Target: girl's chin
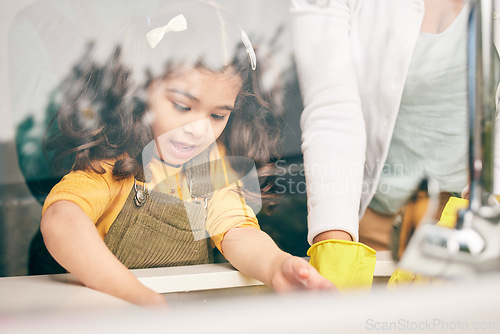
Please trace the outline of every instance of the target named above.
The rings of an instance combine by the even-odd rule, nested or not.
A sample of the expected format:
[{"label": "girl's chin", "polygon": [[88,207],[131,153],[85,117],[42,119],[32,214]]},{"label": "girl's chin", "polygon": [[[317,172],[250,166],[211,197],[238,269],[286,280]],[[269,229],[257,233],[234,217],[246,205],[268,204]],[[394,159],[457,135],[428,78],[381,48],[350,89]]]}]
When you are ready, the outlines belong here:
[{"label": "girl's chin", "polygon": [[159,158],[163,164],[165,164],[171,167],[177,168],[182,166],[186,161],[174,161],[171,159],[165,157],[161,155],[159,155]]},{"label": "girl's chin", "polygon": [[163,162],[173,167],[177,167],[189,161],[189,160],[195,156],[196,155],[194,155],[187,157],[178,157],[167,153],[168,154],[161,154],[160,157]]}]

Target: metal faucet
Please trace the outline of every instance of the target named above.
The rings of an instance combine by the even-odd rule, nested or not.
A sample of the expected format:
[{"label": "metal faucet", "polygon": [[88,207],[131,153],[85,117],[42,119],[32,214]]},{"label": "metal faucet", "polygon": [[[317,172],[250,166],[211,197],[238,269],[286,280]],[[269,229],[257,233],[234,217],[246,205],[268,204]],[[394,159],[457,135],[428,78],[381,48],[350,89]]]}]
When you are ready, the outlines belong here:
[{"label": "metal faucet", "polygon": [[497,19],[493,0],[468,0],[469,13],[467,37],[467,68],[469,131],[469,208],[459,211],[456,227],[452,229],[437,226],[431,223],[422,222],[410,241],[399,263],[400,268],[424,275],[449,278],[473,275],[482,272],[500,270],[500,206],[493,194],[494,160],[494,127],[497,103],[495,94],[500,78],[500,66],[494,44],[494,34],[499,32],[494,30],[493,20]]}]

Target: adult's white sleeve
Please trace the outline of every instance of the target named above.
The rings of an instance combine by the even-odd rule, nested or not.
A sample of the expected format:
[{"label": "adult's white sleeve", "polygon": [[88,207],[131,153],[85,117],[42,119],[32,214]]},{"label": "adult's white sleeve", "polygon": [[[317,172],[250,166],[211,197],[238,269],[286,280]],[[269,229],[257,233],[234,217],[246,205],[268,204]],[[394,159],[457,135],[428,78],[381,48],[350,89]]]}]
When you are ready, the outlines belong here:
[{"label": "adult's white sleeve", "polygon": [[332,0],[323,1],[291,0],[291,19],[295,56],[304,106],[304,110],[301,117],[302,141],[307,188],[308,204],[308,240],[311,244],[314,237],[322,232],[332,230],[342,230],[350,233],[354,240],[358,240],[359,209],[362,185],[366,145],[366,136],[356,75],[351,50],[349,1]]}]

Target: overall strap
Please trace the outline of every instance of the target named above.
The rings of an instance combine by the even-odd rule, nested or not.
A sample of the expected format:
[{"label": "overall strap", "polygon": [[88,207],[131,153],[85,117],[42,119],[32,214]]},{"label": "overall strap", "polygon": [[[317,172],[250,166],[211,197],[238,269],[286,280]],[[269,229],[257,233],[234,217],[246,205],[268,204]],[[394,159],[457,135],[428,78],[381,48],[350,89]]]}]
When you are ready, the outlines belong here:
[{"label": "overall strap", "polygon": [[185,168],[186,178],[192,198],[199,199],[210,199],[213,195],[213,183],[211,178],[210,167],[210,163],[209,156],[212,146],[211,146],[185,164]]}]

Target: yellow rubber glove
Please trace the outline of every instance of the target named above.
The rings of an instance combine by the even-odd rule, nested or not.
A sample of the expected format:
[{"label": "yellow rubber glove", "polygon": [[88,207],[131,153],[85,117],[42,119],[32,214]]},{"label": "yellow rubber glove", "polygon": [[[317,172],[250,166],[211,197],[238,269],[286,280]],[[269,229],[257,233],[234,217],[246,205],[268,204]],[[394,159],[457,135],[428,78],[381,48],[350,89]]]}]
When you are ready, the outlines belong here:
[{"label": "yellow rubber glove", "polygon": [[393,272],[387,284],[387,288],[392,289],[396,288],[400,286],[406,286],[416,284],[429,284],[432,280],[432,278],[412,273],[412,272],[398,268]]},{"label": "yellow rubber glove", "polygon": [[357,242],[332,239],[319,242],[310,247],[307,253],[310,258],[310,264],[323,276],[333,282],[340,291],[355,288],[360,289],[369,289],[372,283],[376,259],[375,254],[375,250],[361,243]]},{"label": "yellow rubber glove", "polygon": [[464,209],[468,207],[469,201],[465,199],[454,197],[450,197],[447,203],[444,208],[439,221],[436,225],[449,228],[454,228],[456,225],[458,211]]},{"label": "yellow rubber glove", "polygon": [[[447,203],[444,208],[439,221],[436,225],[449,228],[454,228],[456,225],[458,211],[467,208],[469,201],[465,199],[454,197],[450,197]],[[398,286],[405,285],[410,285],[415,283],[422,284],[427,284],[434,280],[432,278],[414,274],[408,271],[399,268],[394,271],[389,280],[388,285],[387,283],[388,288],[394,288]]]}]

